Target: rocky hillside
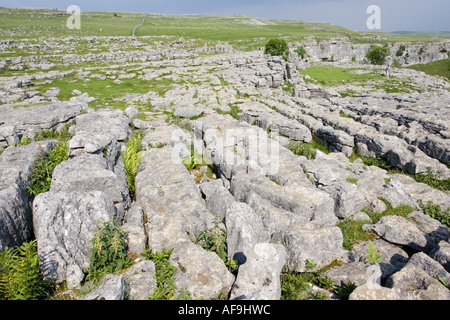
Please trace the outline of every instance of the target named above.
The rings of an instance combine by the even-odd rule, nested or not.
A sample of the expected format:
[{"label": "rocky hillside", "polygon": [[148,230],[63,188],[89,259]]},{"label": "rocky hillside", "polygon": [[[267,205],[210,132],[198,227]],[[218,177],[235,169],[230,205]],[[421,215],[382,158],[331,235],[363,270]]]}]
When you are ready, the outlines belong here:
[{"label": "rocky hillside", "polygon": [[[41,269],[46,280],[65,284],[65,295],[78,299],[146,299],[158,292],[158,263],[149,257],[171,250],[167,258],[174,271],[175,295],[188,292],[190,298],[286,299],[287,277],[310,272],[332,284],[326,290],[313,283],[307,289],[315,298],[342,299],[338,289],[353,287],[349,299],[450,299],[449,161],[450,157],[450,84],[444,79],[407,69],[394,68],[389,78],[382,76],[383,68],[364,64],[365,45],[353,45],[345,40],[303,43],[309,57],[303,60],[296,52],[298,44],[291,44],[289,62],[260,50],[241,52],[225,43],[214,46],[197,46],[183,39],[165,42],[146,37],[133,39],[124,37],[55,38],[39,44],[29,39],[1,41],[0,117],[0,252],[36,238]],[[127,257],[133,261],[123,271],[108,274],[89,294],[78,294],[90,283],[87,278],[98,228],[113,219],[123,231]],[[45,192],[31,192],[41,157],[65,142],[69,156],[58,163],[48,179],[49,187]],[[447,57],[448,41],[436,44],[406,45],[402,63],[429,62]],[[369,75],[362,81],[347,81],[330,87],[304,74],[314,61],[319,68],[343,68],[355,75]],[[130,141],[138,141],[137,156],[133,161]],[[86,46],[86,53],[70,53],[75,46]],[[133,175],[128,160],[139,166]],[[354,236],[356,232],[365,234],[363,239]],[[206,245],[213,238],[215,246]]]}]

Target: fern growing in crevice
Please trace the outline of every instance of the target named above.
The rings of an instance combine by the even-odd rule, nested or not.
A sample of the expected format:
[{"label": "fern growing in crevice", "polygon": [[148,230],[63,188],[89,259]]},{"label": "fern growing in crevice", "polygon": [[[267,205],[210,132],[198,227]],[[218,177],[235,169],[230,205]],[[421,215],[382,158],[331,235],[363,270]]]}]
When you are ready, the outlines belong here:
[{"label": "fern growing in crevice", "polygon": [[140,133],[136,133],[126,144],[126,150],[125,154],[121,153],[124,162],[125,170],[127,176],[127,180],[130,192],[130,195],[133,201],[135,198],[135,180],[140,162],[142,158],[142,152],[143,148],[142,145],[143,135]]},{"label": "fern growing in crevice", "polygon": [[7,247],[4,252],[0,252],[0,300],[36,300],[43,299],[49,296],[53,288],[52,284],[44,281],[39,265],[37,249],[37,240],[33,240],[13,249]]},{"label": "fern growing in crevice", "polygon": [[31,196],[36,196],[41,193],[49,191],[53,172],[57,165],[58,165],[64,161],[68,160],[69,155],[68,152],[67,142],[65,140],[61,140],[52,150],[46,153],[44,151],[34,162],[32,168],[31,183],[31,187],[28,187],[28,190]]}]

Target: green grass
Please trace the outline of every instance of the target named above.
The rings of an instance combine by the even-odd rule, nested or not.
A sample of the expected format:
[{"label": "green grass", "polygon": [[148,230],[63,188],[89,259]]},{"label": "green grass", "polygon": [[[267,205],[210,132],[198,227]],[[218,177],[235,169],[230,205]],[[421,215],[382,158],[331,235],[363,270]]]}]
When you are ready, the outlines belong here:
[{"label": "green grass", "polygon": [[352,83],[367,83],[368,81],[379,80],[384,80],[384,78],[380,72],[374,71],[370,71],[366,73],[360,74],[356,74],[355,71],[360,69],[345,68],[341,68],[324,66],[313,66],[303,70],[298,71],[303,75],[308,75],[312,78],[318,81],[321,85],[326,86],[335,86]]},{"label": "green grass", "polygon": [[419,64],[406,67],[406,68],[424,72],[429,75],[434,76],[440,76],[446,78],[447,80],[450,79],[450,58],[447,59],[433,62],[426,64]]},{"label": "green grass", "polygon": [[318,149],[326,154],[329,154],[330,152],[325,146],[313,139],[311,143],[294,142],[290,141],[289,148],[295,155],[300,156],[305,156],[306,158],[310,160],[314,158],[315,158],[316,152]]},{"label": "green grass", "polygon": [[[316,65],[310,67],[305,70],[299,70],[300,73],[305,76],[307,75],[316,80],[320,84],[327,87],[333,87],[351,84],[366,87],[366,92],[377,90],[381,90],[387,93],[410,93],[414,91],[422,92],[419,88],[415,87],[408,81],[390,76],[389,78],[383,76],[382,69],[376,70],[365,70],[365,72],[361,74],[355,73],[363,68],[346,68],[323,66]],[[356,95],[356,91],[349,89],[341,91],[341,96],[346,97]],[[312,80],[305,80],[308,82],[315,82]]]},{"label": "green grass", "polygon": [[381,217],[389,215],[397,215],[409,220],[408,215],[408,214],[412,213],[415,209],[412,206],[408,205],[403,205],[403,204],[399,206],[394,208],[387,200],[381,197],[378,199],[380,200],[385,203],[385,204],[387,208],[382,212],[375,212],[365,209],[361,211],[364,211],[370,217],[373,222],[375,222],[381,218]]},{"label": "green grass", "polygon": [[342,221],[337,225],[340,228],[343,235],[343,249],[352,251],[354,244],[359,242],[372,240],[377,236],[373,233],[362,229],[363,225],[372,223],[371,221],[361,220],[346,219]]},{"label": "green grass", "polygon": [[366,209],[361,210],[369,216],[370,220],[361,220],[345,219],[337,225],[341,230],[343,235],[343,248],[346,250],[352,250],[354,245],[355,244],[364,241],[369,241],[375,239],[376,235],[373,233],[362,229],[362,225],[374,223],[382,217],[388,215],[395,215],[403,217],[409,220],[408,215],[416,209],[408,205],[401,205],[394,208],[390,202],[385,199],[380,197],[379,199],[385,203],[386,209],[382,212],[374,212],[370,210]]},{"label": "green grass", "polygon": [[316,269],[317,264],[306,260],[307,272],[282,271],[281,276],[281,300],[326,300],[328,297],[320,292],[314,293],[311,289],[310,284],[314,285],[326,290],[332,290],[334,283],[329,277],[325,277],[319,274],[320,273]]},{"label": "green grass", "polygon": [[[44,94],[49,88],[54,87],[60,88],[60,94],[56,97],[63,101],[67,101],[73,96],[72,91],[76,89],[88,93],[90,97],[93,97],[97,100],[89,104],[93,109],[104,107],[125,109],[128,106],[126,101],[119,99],[128,94],[144,94],[152,91],[158,93],[159,96],[164,96],[167,91],[171,90],[176,82],[169,78],[158,78],[150,80],[143,80],[135,78],[131,79],[122,79],[120,84],[114,83],[112,79],[107,78],[103,80],[96,78],[91,78],[87,81],[77,79],[77,74],[61,78],[54,79],[52,83],[42,84],[37,83],[35,88]],[[178,82],[181,83],[182,79]]]}]

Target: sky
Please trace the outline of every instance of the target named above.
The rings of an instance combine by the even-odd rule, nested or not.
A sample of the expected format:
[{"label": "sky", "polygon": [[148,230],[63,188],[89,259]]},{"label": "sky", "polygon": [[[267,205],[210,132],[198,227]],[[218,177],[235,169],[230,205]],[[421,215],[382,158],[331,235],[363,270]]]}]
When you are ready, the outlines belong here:
[{"label": "sky", "polygon": [[166,0],[162,1],[148,0],[144,1],[132,0],[68,0],[0,0],[0,6],[15,7],[39,7],[65,9],[71,5],[78,5],[82,11],[121,11],[172,14],[215,14],[244,15],[270,19],[292,19],[313,22],[328,22],[358,31],[370,31],[367,26],[367,20],[371,17],[371,13],[367,13],[367,8],[371,5],[377,5],[380,9],[380,16],[381,29],[375,31],[389,32],[398,31],[450,31],[450,21],[449,17],[450,5],[450,0],[219,0]]}]

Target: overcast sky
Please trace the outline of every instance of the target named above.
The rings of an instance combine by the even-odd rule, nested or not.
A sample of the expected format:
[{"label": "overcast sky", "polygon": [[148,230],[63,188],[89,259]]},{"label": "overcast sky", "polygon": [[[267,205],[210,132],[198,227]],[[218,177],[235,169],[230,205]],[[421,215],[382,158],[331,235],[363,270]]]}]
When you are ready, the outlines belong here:
[{"label": "overcast sky", "polygon": [[450,0],[320,0],[178,0],[166,0],[162,1],[150,0],[143,1],[133,0],[68,0],[0,0],[0,6],[19,7],[40,7],[65,9],[70,5],[78,5],[82,11],[124,11],[173,14],[223,14],[246,15],[270,19],[294,19],[315,22],[329,22],[355,30],[361,31],[368,30],[366,22],[370,15],[365,12],[369,5],[378,5],[381,10],[381,31],[389,32],[396,31],[450,31],[449,13],[450,9]]}]

